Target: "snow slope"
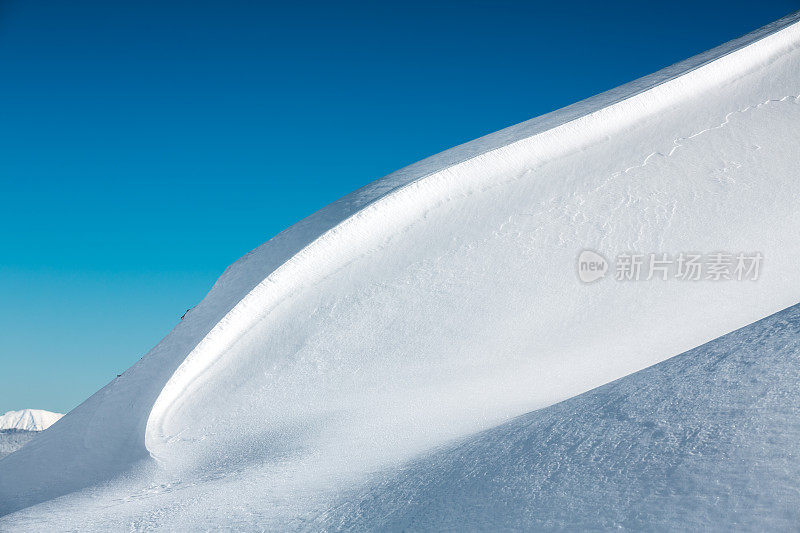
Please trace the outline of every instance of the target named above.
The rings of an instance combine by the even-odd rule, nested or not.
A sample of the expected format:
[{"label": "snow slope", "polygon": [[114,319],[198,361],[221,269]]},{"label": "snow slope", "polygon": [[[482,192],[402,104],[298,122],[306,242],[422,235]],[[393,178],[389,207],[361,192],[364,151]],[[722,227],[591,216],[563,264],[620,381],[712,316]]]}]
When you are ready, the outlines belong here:
[{"label": "snow slope", "polygon": [[[190,517],[197,527],[221,522],[279,528],[304,524],[367,479],[448,441],[494,427],[512,417],[545,407],[669,358],[800,301],[799,181],[795,177],[800,159],[800,25],[795,14],[743,38],[615,90],[429,158],[368,185],[293,226],[230,266],[203,301],[149,354],[20,451],[0,460],[0,514],[45,502],[0,521],[45,529],[91,518],[85,525],[174,527]],[[765,265],[757,282],[578,282],[575,258],[586,247],[612,257],[621,252],[761,252]]]},{"label": "snow slope", "polygon": [[0,430],[44,431],[63,416],[63,414],[35,409],[24,409],[17,411],[9,411],[0,416]]},{"label": "snow slope", "polygon": [[775,315],[664,362],[554,406],[534,412],[430,454],[340,500],[318,525],[327,529],[412,531],[457,530],[462,523],[481,530],[576,530],[605,529],[715,531],[747,530],[794,531],[800,523],[797,482],[800,477],[800,422],[800,304]]}]

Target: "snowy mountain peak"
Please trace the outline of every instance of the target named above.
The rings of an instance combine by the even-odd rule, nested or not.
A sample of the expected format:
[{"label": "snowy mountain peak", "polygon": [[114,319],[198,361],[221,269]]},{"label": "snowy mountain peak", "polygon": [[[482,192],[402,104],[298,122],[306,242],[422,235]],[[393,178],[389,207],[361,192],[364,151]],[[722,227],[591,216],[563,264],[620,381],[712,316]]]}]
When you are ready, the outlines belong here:
[{"label": "snowy mountain peak", "polygon": [[64,414],[35,409],[24,409],[17,411],[10,411],[0,416],[0,430],[7,430],[12,429],[16,430],[37,431],[42,431],[46,429],[62,417]]}]

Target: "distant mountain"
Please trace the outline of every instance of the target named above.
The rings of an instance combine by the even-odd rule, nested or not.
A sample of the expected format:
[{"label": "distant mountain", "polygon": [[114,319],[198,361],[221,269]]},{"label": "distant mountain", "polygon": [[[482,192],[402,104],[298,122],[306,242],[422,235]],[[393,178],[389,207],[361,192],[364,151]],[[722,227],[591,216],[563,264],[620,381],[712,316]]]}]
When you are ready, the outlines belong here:
[{"label": "distant mountain", "polygon": [[17,450],[26,444],[42,431],[46,429],[62,417],[62,414],[36,409],[25,409],[17,411],[10,411],[0,416],[0,458],[5,456]]},{"label": "distant mountain", "polygon": [[42,431],[46,429],[62,417],[64,414],[35,409],[25,409],[17,411],[10,411],[0,416],[0,431],[7,430]]}]

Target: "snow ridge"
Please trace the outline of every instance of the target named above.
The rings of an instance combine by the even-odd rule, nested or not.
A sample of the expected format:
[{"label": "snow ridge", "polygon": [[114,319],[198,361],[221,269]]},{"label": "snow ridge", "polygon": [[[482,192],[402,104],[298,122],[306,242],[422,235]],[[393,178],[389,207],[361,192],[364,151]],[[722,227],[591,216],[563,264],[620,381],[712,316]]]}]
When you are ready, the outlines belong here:
[{"label": "snow ridge", "polygon": [[[731,82],[756,66],[798,47],[797,14],[785,18],[786,26],[739,49],[727,49],[712,61],[700,61],[688,71],[624,99],[590,112],[552,128],[489,150],[395,188],[371,202],[362,209],[332,227],[299,251],[265,278],[224,316],[186,358],[164,387],[155,403],[147,424],[148,449],[153,450],[155,440],[163,437],[162,420],[169,415],[170,406],[247,331],[257,322],[264,319],[274,307],[304,285],[344,263],[370,240],[372,228],[381,227],[381,220],[392,217],[394,224],[401,227],[412,223],[430,208],[457,196],[468,195],[490,184],[483,182],[486,175],[494,179],[491,169],[518,167],[514,175],[524,174],[567,151],[593,144],[640,119],[642,114],[655,115],[683,100],[714,86]],[[672,155],[682,142],[727,124],[732,115],[761,107],[771,102],[798,98],[788,94],[727,113],[722,123],[675,140],[667,156]],[[646,166],[652,156],[665,154],[655,151],[646,157],[641,165],[626,168],[622,173]]]}]

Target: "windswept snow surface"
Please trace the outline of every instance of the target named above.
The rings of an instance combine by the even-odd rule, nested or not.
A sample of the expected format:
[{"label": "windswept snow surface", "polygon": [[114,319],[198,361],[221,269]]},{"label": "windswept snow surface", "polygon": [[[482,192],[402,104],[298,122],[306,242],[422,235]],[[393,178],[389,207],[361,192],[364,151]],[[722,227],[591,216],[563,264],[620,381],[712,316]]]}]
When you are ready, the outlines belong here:
[{"label": "windswept snow surface", "polygon": [[[293,226],[233,264],[196,308],[149,354],[28,445],[0,461],[0,514],[34,506],[0,520],[2,528],[124,527],[243,526],[270,528],[314,527],[340,500],[377,476],[440,446],[597,387],[690,349],[800,301],[800,208],[800,150],[800,25],[795,14],[743,38],[615,90],[440,154],[368,185]],[[593,249],[610,258],[621,252],[761,252],[765,261],[758,281],[578,282],[574,262],[582,249]]]},{"label": "windswept snow surface", "polygon": [[49,427],[61,418],[63,414],[36,409],[24,409],[16,411],[9,411],[0,416],[0,430],[43,431]]},{"label": "windswept snow surface", "polygon": [[344,497],[318,524],[330,529],[411,531],[420,530],[459,530],[465,523],[478,530],[570,530],[617,529],[676,531],[796,530],[800,520],[798,485],[800,474],[800,304],[671,359],[551,407],[536,411],[436,451]]}]

